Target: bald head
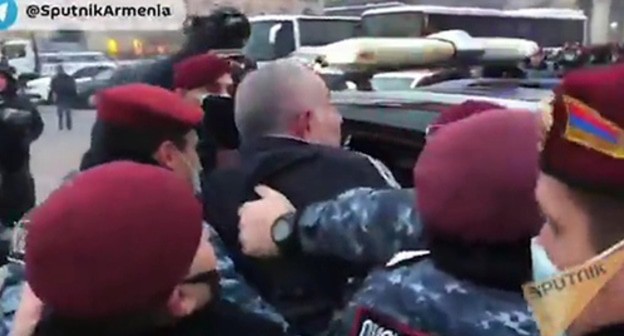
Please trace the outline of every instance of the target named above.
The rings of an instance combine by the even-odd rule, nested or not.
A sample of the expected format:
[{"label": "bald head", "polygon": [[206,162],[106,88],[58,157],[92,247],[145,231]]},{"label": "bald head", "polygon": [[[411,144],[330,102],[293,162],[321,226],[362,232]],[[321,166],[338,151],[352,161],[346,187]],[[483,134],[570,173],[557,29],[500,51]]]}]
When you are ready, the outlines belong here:
[{"label": "bald head", "polygon": [[293,60],[280,60],[270,63],[247,75],[238,88],[235,99],[235,120],[242,139],[247,140],[273,134],[289,134],[290,125],[303,113],[315,111],[322,102],[327,99],[328,91],[322,79],[310,69]]}]

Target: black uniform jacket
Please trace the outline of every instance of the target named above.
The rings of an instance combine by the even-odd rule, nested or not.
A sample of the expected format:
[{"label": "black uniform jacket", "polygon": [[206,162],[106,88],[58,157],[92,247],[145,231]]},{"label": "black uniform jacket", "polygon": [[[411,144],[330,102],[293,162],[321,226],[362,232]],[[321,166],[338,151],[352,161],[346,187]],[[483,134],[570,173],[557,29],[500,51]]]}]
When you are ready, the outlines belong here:
[{"label": "black uniform jacket", "polygon": [[335,310],[342,307],[346,289],[346,282],[350,277],[363,274],[364,270],[354,268],[344,261],[333,258],[304,256],[293,253],[269,260],[259,260],[242,255],[238,239],[238,220],[237,209],[243,202],[257,198],[252,188],[259,184],[265,184],[285,194],[298,209],[312,203],[330,199],[348,190],[359,187],[389,188],[386,181],[367,157],[344,149],[312,144],[297,139],[282,137],[264,137],[241,147],[241,167],[227,170],[217,170],[210,175],[204,185],[205,218],[217,230],[229,249],[238,269],[250,283],[256,286],[263,297],[283,314],[296,332],[305,335],[317,334],[325,328]]},{"label": "black uniform jacket", "polygon": [[28,99],[17,94],[14,81],[9,80],[8,86],[0,96],[0,221],[6,226],[12,226],[14,222],[18,220],[31,208],[35,205],[35,195],[34,182],[30,170],[30,144],[40,137],[44,126],[40,113]]}]

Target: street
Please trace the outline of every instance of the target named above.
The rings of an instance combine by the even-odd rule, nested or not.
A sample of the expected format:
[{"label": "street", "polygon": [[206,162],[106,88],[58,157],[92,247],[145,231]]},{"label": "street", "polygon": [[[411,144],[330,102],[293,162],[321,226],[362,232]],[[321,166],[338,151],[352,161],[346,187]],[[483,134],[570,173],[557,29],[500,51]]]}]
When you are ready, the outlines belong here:
[{"label": "street", "polygon": [[37,199],[40,204],[52,191],[58,187],[63,177],[73,170],[78,168],[82,156],[89,146],[91,129],[95,119],[95,110],[73,110],[73,129],[69,131],[59,131],[55,106],[38,106],[45,124],[43,135],[31,146],[31,167],[36,183]]}]

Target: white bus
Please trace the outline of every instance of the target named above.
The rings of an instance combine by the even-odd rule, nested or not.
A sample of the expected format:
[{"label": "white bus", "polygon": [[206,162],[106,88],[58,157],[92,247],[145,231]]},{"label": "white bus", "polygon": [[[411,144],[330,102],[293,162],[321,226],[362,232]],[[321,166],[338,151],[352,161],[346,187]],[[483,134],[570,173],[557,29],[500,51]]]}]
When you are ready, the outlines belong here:
[{"label": "white bus", "polygon": [[286,15],[265,15],[251,18],[251,34],[244,51],[247,56],[258,62],[265,62],[285,57],[302,47],[312,47],[321,46],[353,37],[358,34],[360,26],[360,19],[356,17],[324,16]]},{"label": "white bus", "polygon": [[390,1],[392,2],[370,3],[359,5],[336,6],[324,8],[324,15],[339,16],[361,16],[361,14],[367,10],[385,8],[407,5],[405,3],[396,1]]},{"label": "white bus", "polygon": [[582,11],[567,9],[546,9],[542,8],[504,11],[503,10],[465,7],[419,6],[397,6],[397,7],[366,10],[362,15],[362,24],[365,35],[379,37],[411,37],[428,35],[440,31],[458,29],[463,30],[475,37],[498,37],[519,38],[531,40],[546,48],[563,46],[567,42],[577,42],[582,44],[586,42],[587,32],[587,18]]}]

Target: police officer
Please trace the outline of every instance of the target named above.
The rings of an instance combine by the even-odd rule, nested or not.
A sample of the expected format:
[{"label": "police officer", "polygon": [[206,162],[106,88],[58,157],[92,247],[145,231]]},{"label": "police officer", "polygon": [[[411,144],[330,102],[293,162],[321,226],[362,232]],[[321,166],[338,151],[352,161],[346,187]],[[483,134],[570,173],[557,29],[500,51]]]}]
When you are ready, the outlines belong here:
[{"label": "police officer", "polygon": [[284,335],[281,326],[249,314],[219,299],[219,276],[216,256],[206,237],[210,233],[202,229],[202,209],[188,185],[173,172],[157,166],[119,161],[93,168],[76,177],[72,182],[61,187],[40,206],[31,213],[26,249],[27,298],[35,297],[44,303],[44,315],[35,328],[34,335],[48,336],[63,335],[129,335]]},{"label": "police officer", "polygon": [[533,113],[525,111],[492,110],[451,124],[439,130],[428,142],[414,170],[414,181],[420,197],[416,201],[427,237],[427,257],[418,256],[388,265],[387,269],[371,274],[339,319],[331,328],[329,335],[376,335],[382,333],[397,335],[431,334],[450,335],[532,335],[538,333],[521,291],[521,286],[530,277],[531,259],[528,247],[532,235],[539,231],[541,219],[533,194],[537,176],[538,154],[538,123]]},{"label": "police officer", "polygon": [[6,227],[12,227],[14,223],[22,217],[25,212],[35,205],[35,190],[34,181],[30,169],[30,145],[41,135],[44,125],[38,110],[25,98],[18,94],[17,82],[10,69],[0,67],[0,211],[0,223]]},{"label": "police officer", "polygon": [[232,75],[232,66],[230,61],[217,55],[209,53],[189,58],[175,65],[174,82],[175,90],[188,100],[200,105],[204,111],[204,117],[198,132],[200,139],[198,150],[203,169],[206,174],[218,167],[234,166],[238,161],[236,150],[239,146],[239,135],[234,120],[234,104],[231,92],[234,81]]},{"label": "police officer", "polygon": [[179,62],[189,57],[205,53],[211,50],[220,49],[241,49],[245,44],[250,34],[251,28],[247,17],[237,9],[230,7],[220,7],[207,17],[192,16],[187,19],[185,30],[186,40],[180,51],[170,57],[156,63],[146,72],[143,82],[165,88],[171,90],[174,88],[174,65]]},{"label": "police officer", "polygon": [[[556,96],[550,109],[545,110],[545,142],[541,156],[541,171],[537,183],[536,196],[547,222],[532,245],[534,280],[544,281],[562,274],[562,270],[571,269],[592,259],[624,241],[624,164],[622,135],[624,131],[624,117],[621,112],[624,106],[620,88],[624,85],[624,64],[601,68],[581,70],[569,74],[556,92]],[[580,308],[567,302],[561,304],[561,310],[551,307],[556,318],[562,321],[573,321],[571,325],[562,325],[570,336],[607,336],[624,334],[624,270],[620,267],[612,270],[612,278],[599,286],[591,293],[580,293],[587,305]],[[575,291],[568,281],[556,287]],[[622,255],[624,250],[620,248],[613,253]]]},{"label": "police officer", "polygon": [[[174,172],[198,193],[200,188],[199,174],[201,169],[196,149],[198,139],[195,129],[202,119],[203,113],[199,107],[184,101],[179,95],[164,89],[143,84],[131,84],[104,90],[98,97],[97,112],[98,132],[94,137],[89,151],[90,155],[83,163],[83,172],[98,166],[115,161],[125,160],[164,167]],[[278,314],[257,295],[234,270],[234,266],[217,234],[208,227],[210,240],[218,257],[218,268],[222,279],[221,284],[224,298],[264,318],[286,325],[282,317]],[[10,321],[14,312],[8,311],[5,318]],[[8,302],[12,302],[8,296]]]}]

